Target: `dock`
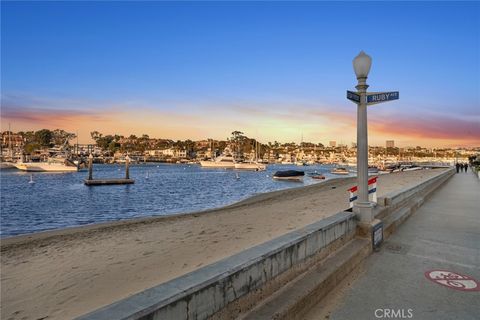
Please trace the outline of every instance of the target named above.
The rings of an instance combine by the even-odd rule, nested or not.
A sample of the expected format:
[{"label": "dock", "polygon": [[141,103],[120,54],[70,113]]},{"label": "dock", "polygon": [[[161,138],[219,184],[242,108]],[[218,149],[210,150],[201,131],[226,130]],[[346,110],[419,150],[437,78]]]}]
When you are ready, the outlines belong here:
[{"label": "dock", "polygon": [[132,184],[136,181],[132,179],[118,178],[110,178],[108,179],[86,179],[84,180],[84,184],[88,186],[105,185],[117,185]]},{"label": "dock", "polygon": [[88,178],[84,180],[84,184],[88,186],[114,185],[119,185],[132,184],[136,181],[134,179],[130,179],[129,170],[130,157],[127,155],[126,159],[125,168],[125,178],[111,178],[93,179],[93,157],[90,153],[88,164],[89,173]]}]

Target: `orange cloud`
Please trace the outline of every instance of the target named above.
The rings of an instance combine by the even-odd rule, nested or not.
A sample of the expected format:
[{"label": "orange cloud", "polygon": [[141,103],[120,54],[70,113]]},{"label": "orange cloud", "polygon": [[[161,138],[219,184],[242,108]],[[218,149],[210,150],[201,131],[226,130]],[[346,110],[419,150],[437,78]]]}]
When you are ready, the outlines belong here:
[{"label": "orange cloud", "polygon": [[[15,131],[24,130],[52,129],[57,128],[79,133],[80,142],[90,143],[90,132],[96,130],[107,134],[140,135],[146,133],[153,137],[160,137],[174,139],[200,139],[209,138],[224,139],[229,136],[231,131],[238,129],[262,141],[300,141],[302,135],[306,141],[327,143],[330,139],[347,144],[356,140],[356,107],[315,105],[304,103],[257,103],[242,101],[221,103],[215,102],[200,105],[168,102],[170,108],[177,106],[173,111],[160,110],[139,103],[109,104],[98,105],[90,103],[96,109],[82,107],[82,102],[70,102],[69,109],[58,107],[61,102],[42,101],[24,105],[2,102],[2,128],[10,121]],[[411,115],[381,113],[372,110],[369,114],[369,144],[383,145],[386,140],[394,139],[397,145],[454,146],[459,145],[480,146],[480,123],[474,118],[468,119],[454,118],[443,115]]]},{"label": "orange cloud", "polygon": [[105,115],[95,111],[55,109],[45,109],[22,107],[2,107],[2,118],[8,119],[13,122],[29,123],[37,125],[42,125],[63,127],[67,123],[77,123],[86,121],[99,122],[107,121]]},{"label": "orange cloud", "polygon": [[452,117],[448,117],[443,115],[425,115],[417,114],[414,116],[398,115],[384,116],[373,116],[369,124],[372,131],[378,134],[383,135],[396,136],[399,140],[426,141],[431,141],[432,145],[460,145],[480,146],[480,121],[474,118],[472,120]]}]

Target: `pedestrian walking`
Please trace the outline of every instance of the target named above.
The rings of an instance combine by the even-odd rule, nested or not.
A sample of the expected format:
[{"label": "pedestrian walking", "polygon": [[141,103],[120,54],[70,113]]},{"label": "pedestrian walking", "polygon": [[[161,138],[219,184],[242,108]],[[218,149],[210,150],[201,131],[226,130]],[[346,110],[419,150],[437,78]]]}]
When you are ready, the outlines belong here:
[{"label": "pedestrian walking", "polygon": [[467,162],[466,164],[465,162],[464,167],[465,172],[467,172],[468,166]]},{"label": "pedestrian walking", "polygon": [[456,172],[459,173],[460,168],[460,164],[457,162],[455,166],[456,166]]}]

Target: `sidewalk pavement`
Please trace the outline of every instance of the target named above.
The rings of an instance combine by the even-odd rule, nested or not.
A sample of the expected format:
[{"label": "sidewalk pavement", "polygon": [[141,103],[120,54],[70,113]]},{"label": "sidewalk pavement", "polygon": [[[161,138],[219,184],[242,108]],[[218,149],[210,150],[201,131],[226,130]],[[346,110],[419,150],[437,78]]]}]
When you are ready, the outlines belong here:
[{"label": "sidewalk pavement", "polygon": [[[428,279],[426,273],[435,279],[439,274],[429,272],[435,270],[449,271],[474,278],[477,282],[477,290],[480,290],[480,180],[470,172],[456,174],[435,192],[382,246],[379,252],[373,253],[365,262],[364,269],[365,273],[360,275],[333,306],[328,306],[333,311],[322,319],[338,320],[387,319],[419,319],[423,320],[480,319],[480,291],[464,291],[452,288],[463,285],[475,286],[475,282],[466,279],[459,281],[440,281],[443,285]],[[310,314],[308,319],[315,319],[315,315]]]}]

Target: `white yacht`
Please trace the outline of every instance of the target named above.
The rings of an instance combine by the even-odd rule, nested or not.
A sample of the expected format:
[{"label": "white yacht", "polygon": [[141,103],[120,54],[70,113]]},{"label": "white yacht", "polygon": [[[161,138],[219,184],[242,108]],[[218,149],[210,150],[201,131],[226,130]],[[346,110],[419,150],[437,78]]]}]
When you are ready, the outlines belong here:
[{"label": "white yacht", "polygon": [[200,165],[203,167],[212,168],[235,168],[235,161],[233,156],[231,155],[220,155],[220,156],[212,160],[202,161],[200,161]]},{"label": "white yacht", "polygon": [[78,166],[65,159],[61,160],[62,159],[49,158],[48,162],[19,162],[14,164],[17,169],[30,172],[75,172],[79,171]]},{"label": "white yacht", "polygon": [[16,167],[15,168],[15,163],[13,162],[8,161],[4,162],[0,162],[0,169],[4,170],[7,169],[15,169]]}]

